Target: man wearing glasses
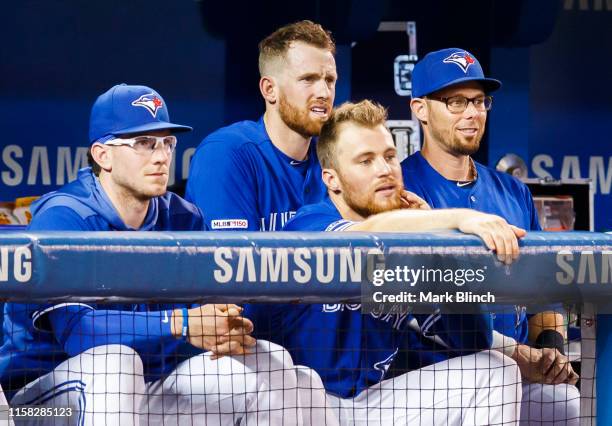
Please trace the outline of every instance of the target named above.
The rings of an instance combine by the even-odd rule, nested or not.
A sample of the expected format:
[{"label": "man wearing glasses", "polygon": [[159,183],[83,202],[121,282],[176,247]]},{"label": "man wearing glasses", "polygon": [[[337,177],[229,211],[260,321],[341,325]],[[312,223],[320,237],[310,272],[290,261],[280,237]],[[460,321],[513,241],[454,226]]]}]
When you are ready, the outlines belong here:
[{"label": "man wearing glasses", "polygon": [[[471,157],[478,149],[484,132],[488,112],[491,108],[493,100],[490,93],[502,87],[500,81],[485,77],[478,60],[469,52],[455,47],[429,53],[415,65],[413,72],[413,98],[410,104],[423,129],[424,141],[422,149],[401,163],[405,188],[419,195],[433,208],[471,208],[503,217],[510,224],[529,230],[541,230],[531,195],[527,187],[515,178],[475,162]],[[565,333],[562,314],[550,311],[536,314],[528,322],[525,310],[518,306],[494,314],[494,347],[515,359],[524,378],[521,417],[521,424],[551,424],[579,424],[579,392],[574,385],[578,379],[562,349]],[[546,329],[539,335],[529,335],[530,325],[534,330]],[[528,340],[536,347],[528,346]]]},{"label": "man wearing glasses", "polygon": [[[296,389],[297,377],[287,352],[278,346],[264,341],[257,342],[250,336],[253,324],[241,315],[242,309],[235,305],[112,304],[68,303],[42,305],[11,303],[5,305],[4,342],[0,351],[0,378],[13,407],[36,406],[62,409],[62,424],[97,425],[182,424],[236,424],[242,421],[279,425],[287,418],[299,419],[296,394],[283,389]],[[189,131],[190,127],[171,123],[166,105],[161,96],[151,88],[121,84],[113,87],[98,98],[91,111],[89,136],[92,168],[81,169],[76,180],[41,198],[32,208],[33,217],[29,231],[199,231],[205,229],[199,209],[166,189],[172,156],[177,140],[175,133]],[[19,424],[46,424],[33,416]],[[118,269],[117,280],[121,284],[121,273]]]}]

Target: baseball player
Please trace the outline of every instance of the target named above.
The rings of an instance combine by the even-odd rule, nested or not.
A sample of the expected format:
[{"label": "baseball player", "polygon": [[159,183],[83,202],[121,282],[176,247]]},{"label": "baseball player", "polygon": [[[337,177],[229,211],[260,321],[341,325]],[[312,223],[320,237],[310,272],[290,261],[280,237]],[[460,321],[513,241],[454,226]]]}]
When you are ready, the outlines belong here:
[{"label": "baseball player", "polygon": [[[254,321],[256,336],[269,337],[289,350],[295,362],[313,368],[320,376],[329,395],[328,399],[341,424],[488,424],[515,424],[520,404],[520,376],[516,363],[501,353],[486,351],[465,355],[471,351],[489,348],[492,323],[489,314],[465,315],[361,315],[358,305],[247,305],[244,314]],[[329,197],[318,203],[302,207],[283,229],[293,231],[323,231],[336,232],[359,231],[420,231],[455,229],[478,235],[503,261],[510,262],[518,255],[517,237],[524,235],[524,230],[508,225],[502,218],[466,209],[436,210],[400,209],[410,204],[423,205],[423,201],[404,192],[400,167],[392,137],[385,125],[387,111],[367,100],[356,104],[343,104],[324,125],[316,148],[322,167],[322,175]],[[388,369],[399,350],[412,347],[433,349],[442,345],[456,349],[453,354],[462,356],[414,370],[388,380]],[[457,333],[457,324],[462,324],[461,331]],[[428,339],[435,334],[436,340]]]},{"label": "baseball player", "polygon": [[[71,408],[70,420],[50,417],[48,423],[91,425],[186,424],[210,424],[235,425],[241,421],[265,424],[301,424],[296,393],[283,391],[296,388],[297,379],[289,354],[277,345],[262,341],[256,343],[250,335],[252,323],[241,315],[241,308],[234,305],[98,305],[83,303],[44,304],[6,304],[4,343],[0,351],[0,375],[3,385],[10,393],[12,406],[30,405]],[[205,230],[203,219],[198,208],[166,190],[172,154],[177,142],[175,134],[192,128],[170,123],[167,106],[161,96],[149,87],[123,85],[113,87],[98,98],[91,111],[90,133],[92,167],[80,170],[75,181],[41,198],[34,206],[30,230],[93,231],[160,231]],[[16,418],[18,424],[40,424],[40,419]]]},{"label": "baseball player", "polygon": [[[530,230],[541,230],[531,195],[527,187],[515,178],[475,162],[470,156],[477,151],[485,129],[487,113],[493,103],[490,94],[502,85],[498,80],[486,78],[476,57],[462,49],[450,48],[429,53],[415,65],[413,73],[413,97],[410,107],[422,125],[424,137],[423,149],[406,159],[401,163],[405,187],[426,200],[432,208],[469,208],[501,216],[511,224]],[[528,341],[528,323],[524,308],[516,307],[509,313],[495,313],[494,345],[517,361],[525,380],[522,399],[521,424],[538,424],[542,421],[558,424],[579,424],[579,392],[574,386],[578,378],[563,351],[563,319],[560,313],[548,312],[537,314],[529,320],[531,324],[551,323],[553,329],[546,331],[558,340],[558,349],[552,348],[535,349],[524,344]]]},{"label": "baseball player", "polygon": [[259,46],[260,90],[265,102],[265,114],[257,121],[242,121],[220,129],[206,137],[197,149],[192,159],[185,197],[204,211],[207,225],[213,230],[256,230],[269,231],[280,230],[300,206],[320,200],[325,191],[320,178],[321,172],[312,140],[330,114],[334,100],[336,79],[335,46],[330,34],[319,25],[309,21],[302,21],[280,28],[262,41]]}]

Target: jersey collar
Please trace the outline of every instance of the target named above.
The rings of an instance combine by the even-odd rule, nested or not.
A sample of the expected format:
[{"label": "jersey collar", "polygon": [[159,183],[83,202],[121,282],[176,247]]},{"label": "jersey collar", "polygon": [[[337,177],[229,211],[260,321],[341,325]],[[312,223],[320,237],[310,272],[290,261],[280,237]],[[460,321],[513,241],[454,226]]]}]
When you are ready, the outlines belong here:
[{"label": "jersey collar", "polygon": [[434,168],[431,165],[422,155],[421,151],[419,151],[414,154],[418,159],[421,166],[427,169],[431,173],[438,176],[441,179],[448,182],[453,182],[459,187],[464,187],[469,186],[476,183],[478,179],[478,170],[477,163],[469,156],[469,166],[470,170],[469,173],[470,179],[466,181],[459,181],[448,179],[442,175]]}]

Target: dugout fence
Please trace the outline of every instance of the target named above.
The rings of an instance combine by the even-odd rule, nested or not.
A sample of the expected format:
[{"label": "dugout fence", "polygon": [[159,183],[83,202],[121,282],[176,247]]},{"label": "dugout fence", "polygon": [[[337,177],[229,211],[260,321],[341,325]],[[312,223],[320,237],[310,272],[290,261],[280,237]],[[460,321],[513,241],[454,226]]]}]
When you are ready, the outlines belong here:
[{"label": "dugout fence", "polygon": [[[152,311],[171,312],[176,304],[228,303],[303,307],[315,304],[330,312],[369,309],[368,315],[414,330],[413,317],[438,309],[441,315],[472,315],[477,302],[486,303],[485,311],[506,314],[517,313],[513,305],[522,305],[529,312],[538,312],[552,304],[565,307],[564,318],[571,331],[564,348],[580,374],[580,424],[608,424],[612,418],[607,402],[595,404],[610,399],[609,378],[612,374],[603,359],[608,356],[612,322],[609,318],[612,292],[612,236],[595,233],[530,233],[522,242],[520,259],[510,266],[504,265],[483,247],[479,239],[457,233],[425,234],[352,234],[336,235],[313,233],[92,233],[74,232],[52,233],[5,232],[0,235],[0,297],[10,306],[33,304],[45,306],[89,304],[112,309],[122,304],[150,305]],[[385,378],[400,377],[406,370],[403,366],[420,362],[424,365],[461,354],[429,335],[402,347],[388,364],[380,366]],[[312,415],[333,416],[325,411],[325,402],[315,402],[318,394],[311,389],[308,395]],[[465,304],[433,297],[460,293],[473,298]],[[469,335],[474,324],[458,319],[455,331]],[[274,339],[279,330],[270,327],[261,338]],[[13,324],[5,320],[3,333],[14,333]],[[297,397],[281,400],[291,409]],[[271,407],[269,400],[262,412],[283,409]],[[249,424],[266,423],[256,415]],[[428,325],[416,322],[422,335]],[[295,392],[297,385],[290,385],[283,390]],[[15,389],[7,389],[7,394],[13,398]],[[234,372],[218,371],[219,377]],[[321,353],[322,348],[312,347],[311,351]],[[405,300],[413,293],[418,300]],[[379,299],[392,294],[396,299]],[[421,294],[433,295],[423,301]],[[357,410],[352,405],[343,412]],[[355,396],[347,389],[346,396]]]}]

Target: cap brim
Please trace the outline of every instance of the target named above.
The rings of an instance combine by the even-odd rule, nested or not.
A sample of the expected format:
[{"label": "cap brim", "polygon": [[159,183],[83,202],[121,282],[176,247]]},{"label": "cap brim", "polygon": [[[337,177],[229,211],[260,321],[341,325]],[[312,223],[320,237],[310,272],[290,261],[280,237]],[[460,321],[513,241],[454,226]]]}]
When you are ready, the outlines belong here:
[{"label": "cap brim", "polygon": [[426,94],[419,96],[426,96],[430,94],[449,87],[459,84],[467,82],[474,81],[481,83],[483,86],[485,93],[489,93],[498,90],[502,85],[501,81],[492,78],[470,77],[464,77],[443,84]]},{"label": "cap brim", "polygon": [[175,124],[167,122],[152,122],[140,126],[136,126],[123,129],[112,132],[112,134],[116,136],[119,135],[137,133],[150,131],[163,130],[170,130],[174,133],[186,132],[194,130],[191,127],[182,125]]}]

